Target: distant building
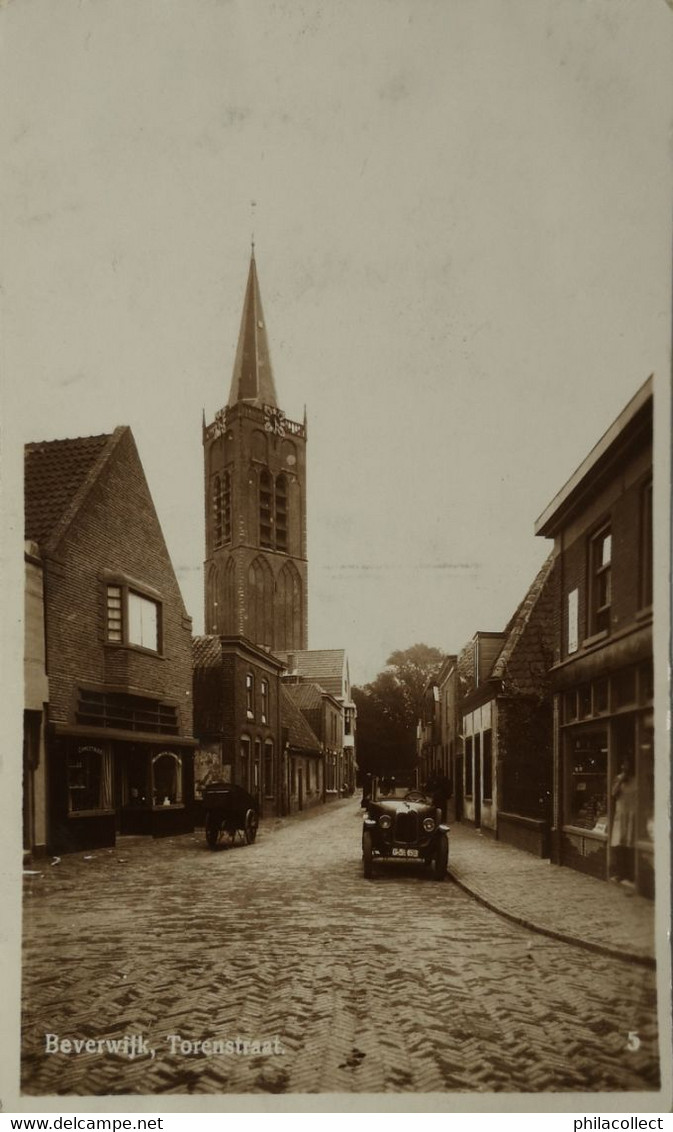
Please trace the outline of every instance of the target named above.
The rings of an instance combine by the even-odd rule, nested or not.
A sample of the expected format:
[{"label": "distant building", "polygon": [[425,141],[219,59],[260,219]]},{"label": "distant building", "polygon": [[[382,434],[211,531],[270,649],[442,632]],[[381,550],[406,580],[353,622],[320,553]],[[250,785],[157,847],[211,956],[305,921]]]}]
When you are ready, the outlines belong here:
[{"label": "distant building", "polygon": [[326,794],[352,793],[355,787],[356,769],[356,706],[352,698],[348,660],[345,649],[324,649],[320,650],[297,650],[275,653],[284,664],[285,678],[288,683],[317,683],[338,702],[343,715],[342,726],[342,741],[333,775],[328,765],[325,769],[327,779]]},{"label": "distant building", "polygon": [[307,713],[301,710],[293,693],[298,690],[280,683],[283,736],[282,814],[290,814],[325,802],[325,793],[327,753],[321,741],[308,722]]},{"label": "distant building", "polygon": [[195,759],[195,797],[199,803],[205,785],[215,780],[237,783],[258,799],[261,817],[280,813],[282,792],[281,750],[282,744],[282,707],[279,677],[282,666],[278,660],[243,637],[204,635],[193,639],[193,673],[194,729],[199,744]]},{"label": "distant building", "polygon": [[285,694],[302,714],[319,742],[324,770],[321,797],[323,801],[339,797],[343,782],[340,776],[343,772],[343,710],[339,701],[318,684],[304,681],[298,683],[291,677],[283,677],[283,689]]},{"label": "distant building", "polygon": [[[614,875],[634,881],[641,893],[654,895],[654,754],[652,608],[653,593],[652,476],[653,379],[645,383],[537,520],[536,533],[554,540],[555,575],[553,692],[554,696],[554,792],[552,840],[552,860],[604,879]],[[632,774],[625,784],[617,778],[626,763]]]},{"label": "distant building", "polygon": [[[191,671],[191,620],[187,615],[130,429],[120,426],[113,434],[28,444],[25,453],[26,602],[26,701],[24,758],[27,769],[25,812],[27,848],[63,851],[114,845],[117,833],[172,834],[190,829],[193,781]],[[44,640],[40,636],[40,613],[44,608]]]},{"label": "distant building", "polygon": [[459,707],[462,724],[464,759],[463,795],[465,815],[484,832],[541,856],[548,856],[552,769],[552,717],[549,672],[553,656],[553,557],[549,556],[502,634],[477,634],[460,657],[465,679]]}]

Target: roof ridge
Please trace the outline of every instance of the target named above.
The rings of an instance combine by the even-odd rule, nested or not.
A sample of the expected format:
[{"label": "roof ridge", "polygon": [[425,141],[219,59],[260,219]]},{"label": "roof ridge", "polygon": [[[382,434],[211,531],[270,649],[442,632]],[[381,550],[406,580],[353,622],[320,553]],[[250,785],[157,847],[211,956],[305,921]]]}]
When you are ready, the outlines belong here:
[{"label": "roof ridge", "polygon": [[51,533],[45,541],[45,549],[53,551],[61,541],[82,506],[91,489],[118,446],[123,435],[131,431],[129,425],[122,425],[115,428],[111,434],[101,433],[98,437],[82,438],[65,438],[48,442],[41,442],[54,444],[71,442],[75,440],[95,439],[107,437],[107,442],[92,464]]}]

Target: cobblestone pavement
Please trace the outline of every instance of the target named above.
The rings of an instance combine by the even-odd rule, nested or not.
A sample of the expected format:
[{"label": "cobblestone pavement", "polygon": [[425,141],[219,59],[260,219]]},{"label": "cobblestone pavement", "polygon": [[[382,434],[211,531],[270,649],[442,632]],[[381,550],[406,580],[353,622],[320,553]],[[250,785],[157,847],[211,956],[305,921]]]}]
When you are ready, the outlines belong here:
[{"label": "cobblestone pavement", "polygon": [[[397,863],[380,867],[373,882],[363,880],[360,855],[361,812],[354,799],[332,805],[306,820],[263,830],[254,846],[208,852],[202,833],[160,842],[123,839],[115,850],[73,855],[27,879],[24,907],[24,1094],[112,1094],[384,1092],[614,1092],[658,1089],[654,972],[533,933],[485,908],[449,880],[438,884],[422,869]],[[130,1057],[121,1052],[45,1053],[45,1033],[68,1039],[121,1040],[128,1034],[140,1035],[156,1053]],[[212,1053],[166,1041],[169,1034],[191,1043],[208,1038],[279,1043],[262,1051]]]}]

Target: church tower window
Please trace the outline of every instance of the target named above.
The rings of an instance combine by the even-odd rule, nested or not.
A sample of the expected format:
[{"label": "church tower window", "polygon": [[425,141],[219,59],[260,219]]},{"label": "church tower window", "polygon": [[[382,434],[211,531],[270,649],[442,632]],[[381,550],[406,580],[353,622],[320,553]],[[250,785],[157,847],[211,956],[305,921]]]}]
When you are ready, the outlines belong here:
[{"label": "church tower window", "polygon": [[272,548],[272,481],[268,469],[263,469],[260,476],[259,487],[259,512],[260,534],[260,546],[266,548]]},{"label": "church tower window", "polygon": [[288,515],[287,480],[285,476],[281,474],[277,477],[275,487],[275,519],[276,549],[287,554],[288,546]]},{"label": "church tower window", "polygon": [[216,475],[213,484],[214,537],[215,546],[219,547],[231,541],[231,478],[229,472],[225,472],[223,476]]}]

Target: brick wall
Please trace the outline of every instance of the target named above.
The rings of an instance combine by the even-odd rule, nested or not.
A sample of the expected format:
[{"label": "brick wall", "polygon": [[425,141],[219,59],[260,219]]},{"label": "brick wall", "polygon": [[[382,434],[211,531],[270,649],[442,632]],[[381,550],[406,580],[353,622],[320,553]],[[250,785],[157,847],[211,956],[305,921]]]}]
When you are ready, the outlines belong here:
[{"label": "brick wall", "polygon": [[[63,539],[45,564],[45,594],[47,609],[47,663],[50,680],[50,719],[74,725],[78,686],[104,686],[174,702],[178,708],[181,735],[192,735],[192,703],[191,620],[187,615],[133,439],[129,429],[122,434],[116,448]],[[106,596],[108,573],[125,575],[161,595],[161,656],[106,642]]]}]

